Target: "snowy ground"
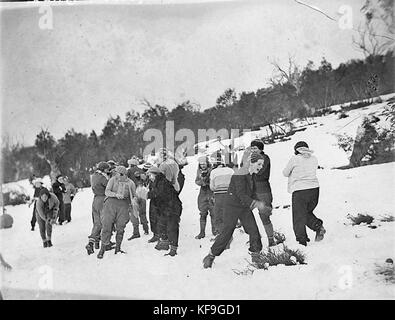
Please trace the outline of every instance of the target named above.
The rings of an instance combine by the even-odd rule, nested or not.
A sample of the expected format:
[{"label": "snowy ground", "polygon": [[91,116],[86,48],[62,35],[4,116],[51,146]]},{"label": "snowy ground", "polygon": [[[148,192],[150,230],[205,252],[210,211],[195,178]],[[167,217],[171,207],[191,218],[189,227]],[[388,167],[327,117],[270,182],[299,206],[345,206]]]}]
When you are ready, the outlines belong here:
[{"label": "snowy ground", "polygon": [[[1,271],[1,290],[5,299],[166,299],[395,299],[395,285],[391,284],[375,273],[376,264],[382,265],[387,258],[395,259],[395,223],[378,221],[382,215],[395,215],[395,162],[346,170],[332,169],[349,163],[346,154],[336,146],[335,134],[344,133],[354,136],[363,114],[380,113],[385,103],[350,111],[348,118],[338,120],[337,114],[315,119],[317,123],[294,135],[290,141],[267,145],[264,150],[272,158],[271,181],[274,198],[274,208],[272,219],[275,229],[285,234],[288,247],[301,248],[295,243],[292,227],[291,209],[282,207],[291,203],[290,195],[286,191],[287,181],[282,175],[282,171],[292,153],[292,148],[297,140],[306,140],[314,151],[323,169],[318,171],[321,188],[320,201],[315,213],[323,220],[327,232],[323,242],[313,243],[301,249],[307,256],[307,265],[271,267],[267,270],[256,270],[250,275],[237,275],[234,270],[244,271],[248,268],[247,236],[237,229],[230,249],[216,259],[212,269],[202,269],[202,259],[210,249],[210,222],[207,226],[208,236],[200,241],[193,238],[199,231],[199,217],[196,203],[198,188],[194,183],[197,165],[196,158],[189,158],[189,163],[184,170],[186,181],[181,197],[184,209],[181,219],[178,256],[172,258],[164,255],[164,251],[157,251],[147,241],[151,235],[130,241],[125,240],[132,234],[132,225],[128,224],[123,245],[126,255],[114,255],[112,251],[106,253],[103,260],[98,260],[95,255],[88,256],[84,248],[91,229],[91,208],[92,194],[89,188],[78,193],[73,203],[72,222],[63,226],[54,226],[53,238],[54,248],[43,249],[38,230],[30,231],[31,208],[24,205],[6,208],[14,219],[13,229],[0,230],[1,251],[5,259],[13,266],[13,271]],[[351,226],[346,216],[367,213],[375,217],[376,230],[364,226]],[[262,224],[258,219],[259,228],[264,235]],[[267,242],[265,235],[262,239],[266,248]]]}]

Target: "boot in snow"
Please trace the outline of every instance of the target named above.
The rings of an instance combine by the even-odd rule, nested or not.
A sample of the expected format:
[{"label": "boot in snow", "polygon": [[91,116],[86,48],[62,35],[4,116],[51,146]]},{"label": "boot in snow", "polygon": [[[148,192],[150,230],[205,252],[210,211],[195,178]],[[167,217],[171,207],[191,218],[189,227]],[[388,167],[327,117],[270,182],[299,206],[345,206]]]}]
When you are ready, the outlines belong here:
[{"label": "boot in snow", "polygon": [[159,240],[159,236],[155,234],[154,234],[152,238],[148,240],[149,243],[156,242]]},{"label": "boot in snow", "polygon": [[87,251],[88,256],[89,255],[94,253],[93,243],[91,242],[89,242],[85,247]]},{"label": "boot in snow", "polygon": [[106,245],[105,245],[102,243],[100,250],[97,256],[98,259],[102,259],[106,250]]},{"label": "boot in snow", "polygon": [[324,235],[326,232],[326,231],[322,225],[316,232],[316,234],[315,241],[319,241],[323,240],[324,236]]},{"label": "boot in snow", "polygon": [[100,249],[100,244],[98,240],[96,243],[95,241],[95,249],[98,250]]},{"label": "boot in snow", "polygon": [[252,252],[250,253],[252,258],[252,263],[261,263],[265,262],[263,260],[263,255],[259,252]]},{"label": "boot in snow", "polygon": [[115,250],[114,254],[121,253],[125,254],[126,252],[122,250],[121,249],[121,245],[119,244],[117,244],[115,248]]},{"label": "boot in snow", "polygon": [[50,239],[49,241],[48,239],[47,243],[48,247],[52,247],[53,245]]},{"label": "boot in snow", "polygon": [[194,238],[197,239],[201,239],[205,237],[206,220],[200,220],[200,233]]},{"label": "boot in snow", "polygon": [[133,232],[132,236],[127,239],[130,240],[137,238],[140,238],[139,228],[138,225],[137,226],[133,226]]},{"label": "boot in snow", "polygon": [[170,252],[164,255],[166,256],[168,255],[173,256],[177,255],[177,246],[175,246],[171,245],[170,248]]},{"label": "boot in snow", "polygon": [[147,235],[149,234],[149,231],[148,224],[144,224],[143,226],[144,234]]},{"label": "boot in snow", "polygon": [[110,244],[106,245],[105,246],[105,251],[109,251],[115,248],[114,244],[115,246],[115,244],[110,242]]},{"label": "boot in snow", "polygon": [[268,240],[268,246],[270,247],[275,246],[277,245],[277,241],[273,238],[275,237],[269,237]]},{"label": "boot in snow", "polygon": [[48,242],[47,241],[43,241],[43,246],[44,248],[48,247]]},{"label": "boot in snow", "polygon": [[203,267],[206,268],[211,268],[214,261],[215,257],[213,254],[209,253],[203,260]]},{"label": "boot in snow", "polygon": [[155,247],[155,249],[160,250],[169,250],[169,240],[159,240],[159,241]]}]

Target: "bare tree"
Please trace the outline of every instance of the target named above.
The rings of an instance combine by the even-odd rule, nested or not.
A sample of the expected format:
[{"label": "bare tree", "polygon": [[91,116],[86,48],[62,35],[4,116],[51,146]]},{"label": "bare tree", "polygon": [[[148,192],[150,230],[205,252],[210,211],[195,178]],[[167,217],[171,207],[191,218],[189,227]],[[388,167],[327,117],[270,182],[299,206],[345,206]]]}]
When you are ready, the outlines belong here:
[{"label": "bare tree", "polygon": [[394,40],[393,36],[395,29],[393,7],[394,9],[394,0],[366,0],[364,5],[362,6],[361,11],[364,16],[364,21],[360,23],[357,30],[358,32],[358,36],[353,38],[353,45],[365,55],[365,57],[385,54],[390,49],[394,48]]}]

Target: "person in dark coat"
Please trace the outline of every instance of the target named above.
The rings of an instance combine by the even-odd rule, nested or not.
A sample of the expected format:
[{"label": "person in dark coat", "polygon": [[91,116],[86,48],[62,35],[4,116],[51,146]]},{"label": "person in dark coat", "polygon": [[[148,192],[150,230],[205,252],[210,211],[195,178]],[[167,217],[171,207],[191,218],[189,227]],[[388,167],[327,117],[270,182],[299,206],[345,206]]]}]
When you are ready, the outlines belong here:
[{"label": "person in dark coat", "polygon": [[57,196],[53,193],[49,192],[47,188],[43,188],[40,192],[39,197],[36,204],[36,217],[38,225],[39,225],[40,233],[43,243],[44,248],[48,247],[52,247],[52,243],[51,239],[52,235],[52,226],[55,222],[57,218],[59,211],[59,205],[60,203]]},{"label": "person in dark coat", "polygon": [[[137,200],[139,217],[135,217],[132,213],[131,216],[131,220],[133,227],[133,232],[132,236],[127,239],[130,240],[140,237],[139,226],[140,222],[143,225],[144,234],[148,235],[149,231],[148,222],[146,214],[146,200],[138,197]],[[136,187],[145,185],[141,176],[145,173],[142,169],[138,168],[139,162],[136,157],[128,160],[129,167],[127,170],[127,177],[133,181]]]},{"label": "person in dark coat", "polygon": [[[157,199],[149,197],[150,193],[148,191],[147,198],[150,199],[149,204],[149,216],[150,228],[153,235],[148,241],[149,243],[153,243],[159,241],[160,239],[158,223],[159,219],[159,208],[157,203]],[[143,169],[148,178],[147,182],[148,182],[147,186],[149,191],[152,191],[153,185],[153,181],[147,176],[149,176],[148,171],[152,166],[153,165],[149,163],[145,163]]]},{"label": "person in dark coat", "polygon": [[36,212],[35,214],[36,207],[36,203],[39,197],[40,191],[44,188],[43,186],[43,182],[40,178],[37,179],[33,181],[34,189],[34,193],[33,198],[29,204],[29,209],[32,203],[33,204],[34,204],[31,222],[31,231],[34,231],[36,223]]},{"label": "person in dark coat", "polygon": [[149,176],[152,184],[147,196],[155,201],[157,206],[159,209],[159,221],[158,226],[160,238],[159,242],[154,248],[158,250],[168,250],[170,246],[169,256],[175,256],[177,253],[179,234],[179,228],[180,218],[182,211],[182,204],[177,192],[172,184],[165,176],[159,168],[153,166],[148,171]]},{"label": "person in dark coat", "polygon": [[256,208],[260,210],[264,207],[264,203],[253,198],[255,193],[255,182],[252,176],[260,171],[264,162],[263,156],[259,154],[252,154],[249,161],[249,166],[238,170],[232,175],[227,194],[225,206],[224,223],[222,232],[218,235],[209,253],[203,260],[203,264],[204,268],[208,268],[212,266],[215,257],[220,255],[226,248],[233,235],[238,220],[239,218],[246,229],[249,236],[249,251],[252,257],[252,262],[257,262],[261,257],[262,244],[259,232],[252,210]]},{"label": "person in dark coat", "polygon": [[59,225],[63,225],[62,224],[65,220],[65,211],[63,198],[63,194],[66,193],[66,188],[63,180],[63,176],[59,174],[56,178],[56,180],[52,185],[52,190],[55,195],[56,195],[59,201],[59,212],[58,221]]},{"label": "person in dark coat", "polygon": [[274,238],[274,229],[270,217],[272,214],[272,204],[273,198],[270,184],[269,180],[270,176],[270,170],[271,166],[269,157],[264,151],[264,143],[260,140],[253,140],[250,145],[250,147],[244,152],[243,157],[243,161],[242,166],[248,164],[247,158],[253,153],[258,153],[262,155],[264,159],[264,164],[262,168],[254,177],[256,183],[255,198],[265,203],[265,206],[263,210],[259,211],[259,214],[265,230],[268,240],[269,246],[273,246],[277,244]]},{"label": "person in dark coat", "polygon": [[69,224],[71,221],[71,214],[72,206],[71,204],[77,192],[77,190],[74,186],[69,180],[69,179],[66,175],[63,180],[65,185],[66,191],[63,196],[64,205],[65,213],[65,219]]},{"label": "person in dark coat", "polygon": [[99,250],[100,244],[100,237],[102,226],[102,212],[104,201],[105,195],[105,191],[108,181],[108,174],[110,169],[110,165],[105,162],[98,162],[97,169],[91,177],[91,186],[94,196],[92,204],[92,217],[93,225],[91,233],[88,237],[89,241],[85,248],[86,248],[88,255],[94,253],[94,247]]},{"label": "person in dark coat", "polygon": [[196,177],[195,182],[200,188],[198,199],[198,207],[200,214],[200,230],[199,234],[194,239],[200,239],[205,237],[205,231],[207,220],[208,213],[209,215],[210,213],[212,231],[213,235],[217,235],[217,230],[215,230],[214,218],[213,217],[214,197],[213,192],[210,188],[210,173],[212,169],[207,156],[201,156],[198,160],[199,163]]}]

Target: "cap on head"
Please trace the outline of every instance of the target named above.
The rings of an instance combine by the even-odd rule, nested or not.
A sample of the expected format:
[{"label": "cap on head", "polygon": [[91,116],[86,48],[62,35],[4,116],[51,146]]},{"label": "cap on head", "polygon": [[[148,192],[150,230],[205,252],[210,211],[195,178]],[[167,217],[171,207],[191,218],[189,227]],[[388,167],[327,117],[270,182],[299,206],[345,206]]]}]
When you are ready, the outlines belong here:
[{"label": "cap on head", "polygon": [[147,172],[150,173],[157,174],[161,173],[161,171],[158,167],[154,166],[151,166],[148,170]]},{"label": "cap on head", "polygon": [[127,161],[128,165],[132,165],[136,166],[139,165],[139,161],[135,158],[132,158]]},{"label": "cap on head", "polygon": [[256,147],[260,150],[263,151],[264,147],[264,143],[260,140],[254,140],[252,141],[251,141],[250,145],[251,147],[255,146]]},{"label": "cap on head", "polygon": [[148,162],[143,165],[143,170],[149,170],[149,167],[150,169],[153,165],[150,163]]},{"label": "cap on head", "polygon": [[252,153],[250,157],[251,164],[252,163],[254,163],[261,159],[264,160],[264,158],[261,154],[257,153]]},{"label": "cap on head", "polygon": [[119,173],[120,174],[126,175],[127,174],[127,170],[126,167],[122,166],[118,166],[115,168],[115,172]]},{"label": "cap on head", "polygon": [[41,178],[38,178],[33,181],[34,185],[40,184],[43,185],[43,182]]},{"label": "cap on head", "polygon": [[97,168],[99,170],[103,172],[109,169],[110,167],[111,166],[107,163],[103,161],[102,161],[98,163]]},{"label": "cap on head", "polygon": [[207,156],[200,156],[198,159],[199,164],[202,163],[207,163],[208,165],[209,161],[209,160]]},{"label": "cap on head", "polygon": [[50,197],[50,193],[48,189],[47,188],[43,188],[40,192],[39,195],[40,197],[45,194],[46,196],[47,194],[48,198]]}]

